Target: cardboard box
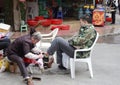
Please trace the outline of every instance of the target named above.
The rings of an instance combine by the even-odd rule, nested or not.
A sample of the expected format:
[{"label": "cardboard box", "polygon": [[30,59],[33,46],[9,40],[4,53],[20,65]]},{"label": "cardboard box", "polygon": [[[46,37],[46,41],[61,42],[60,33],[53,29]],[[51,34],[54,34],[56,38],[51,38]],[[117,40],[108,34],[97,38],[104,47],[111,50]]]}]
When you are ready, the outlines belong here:
[{"label": "cardboard box", "polygon": [[1,33],[5,32],[5,33],[9,32],[11,26],[7,24],[1,23],[0,24],[0,32],[3,32]]}]

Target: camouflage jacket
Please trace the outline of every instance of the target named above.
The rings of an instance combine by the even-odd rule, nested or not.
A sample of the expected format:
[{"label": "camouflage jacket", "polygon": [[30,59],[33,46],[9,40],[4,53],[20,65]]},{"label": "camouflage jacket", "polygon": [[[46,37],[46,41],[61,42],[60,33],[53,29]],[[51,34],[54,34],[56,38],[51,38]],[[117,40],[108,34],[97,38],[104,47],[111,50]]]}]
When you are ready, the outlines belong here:
[{"label": "camouflage jacket", "polygon": [[[88,25],[80,27],[80,29],[78,35],[74,36],[72,39],[68,40],[69,44],[74,47],[76,48],[80,48],[80,49],[84,48],[88,48],[92,46],[90,45],[92,45],[94,41],[96,36],[96,32],[93,25]],[[77,57],[80,58],[84,58],[88,56],[90,52],[79,52],[78,54],[77,52]]]}]

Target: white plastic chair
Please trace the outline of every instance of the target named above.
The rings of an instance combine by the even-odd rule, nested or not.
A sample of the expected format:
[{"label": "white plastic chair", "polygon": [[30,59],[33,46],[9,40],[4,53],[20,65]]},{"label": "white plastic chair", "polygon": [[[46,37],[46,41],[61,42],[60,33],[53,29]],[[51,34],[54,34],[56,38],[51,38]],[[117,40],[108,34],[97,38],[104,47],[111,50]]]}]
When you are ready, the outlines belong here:
[{"label": "white plastic chair", "polygon": [[[98,39],[99,35],[98,32],[95,40],[93,44],[90,48],[80,49],[76,49],[74,52],[74,58],[70,58],[70,64],[71,78],[73,78],[74,80],[75,76],[75,62],[83,62],[87,63],[90,74],[90,77],[93,78],[92,64],[91,61],[91,56],[93,48],[95,45]],[[86,58],[76,58],[76,56],[77,52],[81,52],[84,51],[82,52],[86,51],[90,51],[90,55]]]},{"label": "white plastic chair", "polygon": [[54,40],[57,35],[59,29],[57,28],[55,29],[51,32],[47,34],[42,34],[42,39],[40,47],[41,47],[41,48],[46,50],[47,49],[51,46],[51,42]]},{"label": "white plastic chair", "polygon": [[[38,48],[39,47],[42,51],[45,51],[45,53],[50,46],[51,46],[51,42],[54,40],[57,35],[59,29],[57,28],[54,29],[54,30],[47,34],[42,34],[42,41],[41,41],[36,44]],[[53,56],[54,57],[54,61],[56,64],[56,51]]]}]

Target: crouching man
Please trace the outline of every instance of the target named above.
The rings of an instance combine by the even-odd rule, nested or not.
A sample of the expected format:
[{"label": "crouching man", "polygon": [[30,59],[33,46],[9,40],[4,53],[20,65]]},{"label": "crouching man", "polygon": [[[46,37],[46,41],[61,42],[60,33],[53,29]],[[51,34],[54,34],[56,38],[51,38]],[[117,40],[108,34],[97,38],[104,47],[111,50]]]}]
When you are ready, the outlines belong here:
[{"label": "crouching man", "polygon": [[7,50],[7,56],[10,61],[17,63],[17,64],[24,79],[25,80],[27,81],[27,85],[33,85],[32,78],[30,77],[28,72],[26,68],[27,65],[25,64],[24,59],[26,57],[32,59],[37,59],[41,58],[41,54],[39,55],[32,53],[31,51],[34,47],[37,42],[41,40],[41,34],[40,32],[36,32],[31,35],[27,34],[29,35],[25,35],[18,38],[14,41],[12,41],[14,42],[10,44]]}]

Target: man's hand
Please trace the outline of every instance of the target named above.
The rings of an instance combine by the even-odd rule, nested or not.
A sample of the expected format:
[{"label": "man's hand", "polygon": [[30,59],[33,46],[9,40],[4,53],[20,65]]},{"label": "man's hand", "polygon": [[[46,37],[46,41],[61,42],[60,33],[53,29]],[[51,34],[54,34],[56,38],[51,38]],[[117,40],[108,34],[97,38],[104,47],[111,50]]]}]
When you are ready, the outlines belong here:
[{"label": "man's hand", "polygon": [[39,56],[39,58],[43,58],[43,54],[41,53],[37,56]]}]

